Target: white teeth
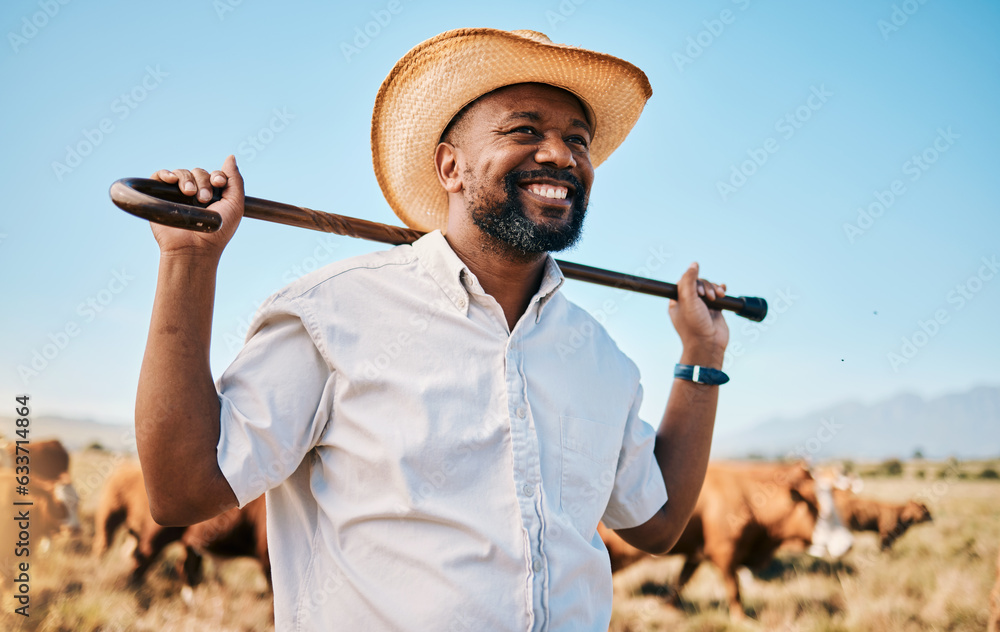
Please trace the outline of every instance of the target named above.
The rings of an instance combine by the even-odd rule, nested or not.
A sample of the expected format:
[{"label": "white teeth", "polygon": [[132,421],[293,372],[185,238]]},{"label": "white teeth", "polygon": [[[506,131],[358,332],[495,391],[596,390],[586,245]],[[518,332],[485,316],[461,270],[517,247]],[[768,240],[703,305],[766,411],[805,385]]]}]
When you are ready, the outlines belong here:
[{"label": "white teeth", "polygon": [[528,185],[528,190],[538,195],[552,199],[565,199],[568,194],[568,189],[563,187],[556,187],[533,184]]}]

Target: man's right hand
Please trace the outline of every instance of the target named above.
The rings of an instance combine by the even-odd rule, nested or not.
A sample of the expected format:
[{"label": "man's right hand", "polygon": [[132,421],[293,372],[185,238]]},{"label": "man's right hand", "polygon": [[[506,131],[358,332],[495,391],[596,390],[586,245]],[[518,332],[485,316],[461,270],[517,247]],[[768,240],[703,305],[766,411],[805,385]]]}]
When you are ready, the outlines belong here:
[{"label": "man's right hand", "polygon": [[221,214],[222,226],[215,233],[202,233],[164,226],[151,222],[151,228],[163,255],[181,254],[219,256],[235,232],[244,211],[244,183],[233,155],[228,155],[221,169],[210,173],[201,168],[191,169],[159,170],[152,174],[153,179],[170,184],[177,184],[180,191],[203,202],[210,200],[213,194],[212,188],[222,188],[222,199],[211,204],[207,209]]}]

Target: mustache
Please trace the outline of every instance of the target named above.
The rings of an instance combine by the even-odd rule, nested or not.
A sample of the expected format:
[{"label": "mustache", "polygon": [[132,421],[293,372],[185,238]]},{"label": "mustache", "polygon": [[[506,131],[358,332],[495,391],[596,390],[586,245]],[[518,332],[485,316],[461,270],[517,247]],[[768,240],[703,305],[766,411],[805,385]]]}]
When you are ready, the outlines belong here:
[{"label": "mustache", "polygon": [[508,173],[505,177],[505,183],[506,187],[509,191],[513,191],[518,184],[527,180],[546,178],[565,183],[571,185],[573,192],[573,199],[583,200],[585,194],[583,184],[577,177],[567,170],[539,169],[527,171],[513,171]]}]

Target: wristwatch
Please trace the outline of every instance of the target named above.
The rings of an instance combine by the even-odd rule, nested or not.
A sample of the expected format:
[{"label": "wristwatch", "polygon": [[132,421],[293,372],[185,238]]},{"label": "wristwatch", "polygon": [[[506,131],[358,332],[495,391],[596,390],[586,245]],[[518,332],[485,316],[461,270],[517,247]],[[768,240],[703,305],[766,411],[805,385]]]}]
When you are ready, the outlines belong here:
[{"label": "wristwatch", "polygon": [[719,385],[727,383],[730,377],[720,370],[696,365],[678,364],[675,365],[674,377],[707,385]]}]

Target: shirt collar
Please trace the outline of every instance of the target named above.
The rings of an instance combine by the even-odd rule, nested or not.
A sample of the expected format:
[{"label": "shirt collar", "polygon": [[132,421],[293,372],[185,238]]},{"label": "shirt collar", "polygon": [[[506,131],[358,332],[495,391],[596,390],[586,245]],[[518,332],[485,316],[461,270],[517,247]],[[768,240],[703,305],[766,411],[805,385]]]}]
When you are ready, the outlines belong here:
[{"label": "shirt collar", "polygon": [[547,303],[555,294],[565,281],[565,277],[551,254],[547,254],[545,272],[538,292],[533,300],[538,301],[538,306],[536,314],[536,323],[540,320],[542,310]]},{"label": "shirt collar", "polygon": [[415,241],[412,245],[422,266],[440,287],[445,294],[463,314],[467,314],[468,308],[468,294],[460,278],[463,272],[471,275],[466,266],[454,252],[440,230],[434,230]]},{"label": "shirt collar", "polygon": [[[483,293],[481,287],[473,274],[452,249],[440,230],[434,230],[415,241],[412,245],[422,266],[441,288],[445,294],[464,315],[468,313],[469,293]],[[544,274],[538,291],[532,299],[532,303],[538,303],[536,323],[540,317],[543,306],[553,297],[564,281],[564,276],[552,256],[547,253]]]}]

